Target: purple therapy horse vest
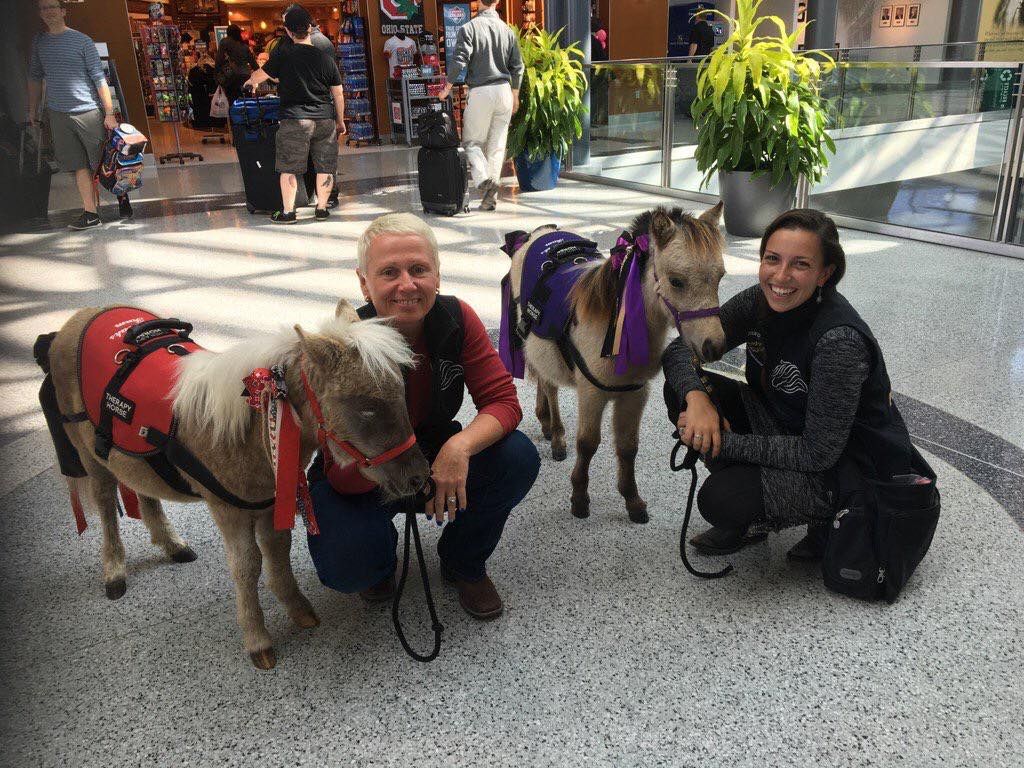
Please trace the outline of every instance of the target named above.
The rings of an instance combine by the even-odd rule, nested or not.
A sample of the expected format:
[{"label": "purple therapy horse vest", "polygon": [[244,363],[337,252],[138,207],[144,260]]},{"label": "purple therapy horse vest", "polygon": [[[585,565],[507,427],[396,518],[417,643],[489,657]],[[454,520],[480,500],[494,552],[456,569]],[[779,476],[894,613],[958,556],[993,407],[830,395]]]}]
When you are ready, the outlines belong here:
[{"label": "purple therapy horse vest", "polygon": [[[499,355],[506,367],[514,377],[523,378],[525,366],[522,357],[522,344],[530,333],[542,338],[556,340],[564,336],[570,320],[570,293],[579,278],[593,266],[592,262],[603,259],[595,243],[571,232],[555,231],[538,237],[528,248],[523,267],[519,301],[514,303],[511,296],[510,274],[502,280],[502,309],[499,342]],[[524,231],[509,234],[504,250],[511,256],[529,236]]]}]

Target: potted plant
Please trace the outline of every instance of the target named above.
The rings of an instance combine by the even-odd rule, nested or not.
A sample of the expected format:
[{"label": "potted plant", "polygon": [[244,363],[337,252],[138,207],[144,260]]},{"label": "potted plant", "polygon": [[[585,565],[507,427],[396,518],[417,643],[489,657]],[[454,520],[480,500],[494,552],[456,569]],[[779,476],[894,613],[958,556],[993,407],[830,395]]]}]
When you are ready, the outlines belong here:
[{"label": "potted plant", "polygon": [[[718,172],[727,231],[734,235],[759,236],[774,217],[792,206],[797,181],[802,175],[812,184],[820,181],[828,164],[826,148],[834,154],[836,146],[825,130],[829,116],[819,91],[820,77],[836,65],[826,54],[808,55],[794,50],[804,22],[789,36],[780,17],[756,15],[763,0],[736,0],[736,19],[711,9],[700,13],[721,16],[733,27],[727,40],[700,63],[697,76],[697,95],[690,110],[699,136],[695,157],[698,170],[704,173],[701,188]],[[778,27],[779,35],[755,35],[761,25]]]},{"label": "potted plant", "polygon": [[583,54],[574,43],[564,47],[559,44],[560,31],[551,33],[541,29],[531,29],[526,32],[516,29],[525,68],[520,90],[520,105],[511,122],[508,141],[508,154],[513,157],[520,188],[526,191],[548,190],[555,186],[562,161],[567,155],[573,142],[582,136],[583,99],[587,85],[582,63]]}]

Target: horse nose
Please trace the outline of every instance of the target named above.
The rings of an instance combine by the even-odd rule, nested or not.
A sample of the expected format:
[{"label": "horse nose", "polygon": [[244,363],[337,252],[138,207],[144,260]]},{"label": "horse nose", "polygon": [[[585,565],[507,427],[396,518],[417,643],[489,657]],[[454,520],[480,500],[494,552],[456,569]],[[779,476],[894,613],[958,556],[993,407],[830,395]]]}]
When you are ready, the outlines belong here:
[{"label": "horse nose", "polygon": [[421,493],[425,495],[429,491],[428,484],[428,475],[416,474],[409,478],[408,484],[409,490],[416,495]]},{"label": "horse nose", "polygon": [[717,359],[718,355],[718,345],[711,339],[707,339],[702,343],[701,352],[702,361],[707,362]]}]

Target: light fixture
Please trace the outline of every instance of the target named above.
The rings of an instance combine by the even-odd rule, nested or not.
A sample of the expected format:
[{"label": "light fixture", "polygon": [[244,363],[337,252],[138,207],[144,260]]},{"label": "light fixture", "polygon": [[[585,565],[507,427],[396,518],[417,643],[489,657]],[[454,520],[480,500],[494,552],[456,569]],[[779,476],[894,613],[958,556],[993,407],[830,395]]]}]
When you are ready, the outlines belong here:
[{"label": "light fixture", "polygon": [[267,26],[266,21],[262,21],[261,20],[260,25],[261,30],[266,30]]}]

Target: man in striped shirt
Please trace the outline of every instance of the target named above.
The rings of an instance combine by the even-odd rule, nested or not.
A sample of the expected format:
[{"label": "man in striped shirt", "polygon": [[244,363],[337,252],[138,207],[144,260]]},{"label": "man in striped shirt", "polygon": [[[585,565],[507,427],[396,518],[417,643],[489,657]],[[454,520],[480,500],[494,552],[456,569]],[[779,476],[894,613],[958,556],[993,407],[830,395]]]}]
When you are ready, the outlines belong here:
[{"label": "man in striped shirt", "polygon": [[[39,34],[33,42],[28,83],[28,121],[36,124],[45,84],[46,103],[56,158],[63,170],[74,173],[83,208],[81,216],[71,225],[71,229],[86,229],[99,226],[101,221],[97,213],[94,180],[107,130],[117,127],[111,95],[94,42],[86,35],[65,26],[65,11],[58,0],[38,0],[38,11],[48,31]],[[119,199],[122,216],[130,215],[130,206],[126,197]]]}]

